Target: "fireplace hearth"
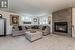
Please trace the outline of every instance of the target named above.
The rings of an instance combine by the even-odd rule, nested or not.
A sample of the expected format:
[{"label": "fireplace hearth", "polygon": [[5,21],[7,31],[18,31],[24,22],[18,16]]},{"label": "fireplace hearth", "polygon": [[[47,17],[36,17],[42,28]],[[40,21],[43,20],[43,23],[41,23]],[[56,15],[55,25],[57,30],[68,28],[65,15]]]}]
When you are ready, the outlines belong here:
[{"label": "fireplace hearth", "polygon": [[55,22],[54,25],[54,32],[57,32],[68,33],[68,26],[67,22]]}]

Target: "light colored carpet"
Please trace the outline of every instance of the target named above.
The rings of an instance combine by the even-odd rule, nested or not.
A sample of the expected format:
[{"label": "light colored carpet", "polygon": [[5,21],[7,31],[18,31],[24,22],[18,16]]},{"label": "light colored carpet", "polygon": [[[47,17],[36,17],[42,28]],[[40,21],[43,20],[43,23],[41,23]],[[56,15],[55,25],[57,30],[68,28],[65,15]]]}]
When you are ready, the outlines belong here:
[{"label": "light colored carpet", "polygon": [[0,50],[75,50],[75,38],[72,38],[64,36],[55,35],[51,34],[53,35],[44,36],[43,38],[33,42],[32,43],[27,40],[24,36],[10,37],[9,36],[5,37],[0,37]]}]

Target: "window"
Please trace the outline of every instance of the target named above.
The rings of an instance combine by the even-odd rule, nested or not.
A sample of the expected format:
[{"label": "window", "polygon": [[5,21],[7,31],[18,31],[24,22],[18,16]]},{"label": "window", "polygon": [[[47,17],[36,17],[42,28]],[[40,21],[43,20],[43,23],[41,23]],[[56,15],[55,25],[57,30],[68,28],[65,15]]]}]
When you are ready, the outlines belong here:
[{"label": "window", "polygon": [[31,22],[31,17],[29,16],[23,16],[22,19],[22,21],[27,22]]},{"label": "window", "polygon": [[48,17],[40,17],[39,22],[41,24],[48,24]]}]

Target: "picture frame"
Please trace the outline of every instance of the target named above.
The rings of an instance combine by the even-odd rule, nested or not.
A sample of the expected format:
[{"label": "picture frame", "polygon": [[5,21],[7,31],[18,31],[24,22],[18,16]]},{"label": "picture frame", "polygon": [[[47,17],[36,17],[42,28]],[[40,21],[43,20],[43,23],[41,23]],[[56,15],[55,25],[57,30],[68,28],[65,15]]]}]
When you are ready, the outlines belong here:
[{"label": "picture frame", "polygon": [[19,25],[19,16],[17,15],[10,15],[10,25]]},{"label": "picture frame", "polygon": [[48,19],[49,24],[51,24],[51,16],[49,16]]},{"label": "picture frame", "polygon": [[33,18],[33,21],[36,22],[37,22],[38,19],[37,18]]},{"label": "picture frame", "polygon": [[0,14],[0,18],[2,18],[2,14]]}]

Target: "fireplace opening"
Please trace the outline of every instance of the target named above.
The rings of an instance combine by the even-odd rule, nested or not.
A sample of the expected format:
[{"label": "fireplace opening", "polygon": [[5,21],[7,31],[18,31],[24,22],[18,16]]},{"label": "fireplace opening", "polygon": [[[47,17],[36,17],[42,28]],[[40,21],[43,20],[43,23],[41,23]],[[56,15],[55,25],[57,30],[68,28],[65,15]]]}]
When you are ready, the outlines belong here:
[{"label": "fireplace opening", "polygon": [[67,22],[55,22],[54,25],[54,31],[57,32],[68,33],[68,26]]}]

